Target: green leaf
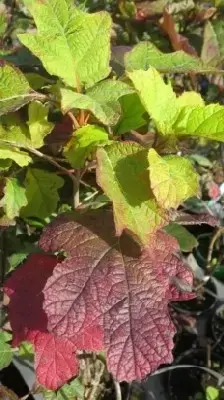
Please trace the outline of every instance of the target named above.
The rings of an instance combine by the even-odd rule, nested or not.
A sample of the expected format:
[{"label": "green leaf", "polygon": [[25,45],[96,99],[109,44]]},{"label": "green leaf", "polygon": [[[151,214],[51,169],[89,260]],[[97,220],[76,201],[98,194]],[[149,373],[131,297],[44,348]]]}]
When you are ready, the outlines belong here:
[{"label": "green leaf", "polygon": [[19,357],[22,359],[33,361],[34,356],[34,352],[33,345],[31,343],[24,341],[25,342],[21,342],[19,346]]},{"label": "green leaf", "polygon": [[6,367],[10,364],[12,360],[13,354],[12,350],[10,346],[6,341],[7,341],[7,338],[5,338],[4,332],[0,332],[0,369],[2,369]]},{"label": "green leaf", "polygon": [[139,70],[148,70],[149,67],[155,67],[159,72],[176,73],[188,73],[192,72],[197,73],[224,73],[220,70],[217,70],[214,68],[204,65],[202,61],[198,58],[192,56],[188,54],[183,51],[179,51],[170,53],[163,53],[156,47],[152,43],[148,42],[139,42],[131,51],[126,54],[125,59],[125,66],[128,71]]},{"label": "green leaf", "polygon": [[84,386],[82,383],[80,378],[78,377],[73,380],[68,384],[63,385],[57,392],[57,393],[53,391],[49,390],[47,390],[43,392],[44,398],[46,400],[72,400],[76,399],[79,400],[83,400],[84,398]]},{"label": "green leaf", "polygon": [[175,223],[172,223],[167,226],[164,229],[167,233],[175,237],[177,240],[179,244],[180,248],[183,252],[191,252],[196,246],[197,248],[198,243],[195,237],[184,227],[180,225]]},{"label": "green leaf", "polygon": [[49,105],[43,104],[41,102],[35,101],[31,103],[30,102],[28,110],[29,118],[28,123],[31,140],[32,147],[37,148],[42,147],[44,143],[44,139],[46,135],[48,135],[52,130],[54,126],[54,124],[48,121],[48,119]]},{"label": "green leaf", "polygon": [[29,168],[26,175],[25,183],[26,191],[26,195],[28,202],[27,206],[21,210],[21,215],[24,217],[37,217],[43,219],[50,216],[56,210],[58,201],[59,201],[58,189],[62,187],[65,181],[60,177],[53,173],[34,168]]},{"label": "green leaf", "polygon": [[9,112],[15,111],[31,100],[33,98],[35,98],[35,91],[32,95],[32,91],[29,86],[28,82],[25,77],[19,69],[13,66],[2,60],[1,59],[0,66],[0,116]]},{"label": "green leaf", "polygon": [[116,125],[121,113],[120,106],[118,99],[125,95],[133,92],[133,88],[122,82],[118,81],[107,80],[96,85],[92,88],[87,91],[86,94],[81,94],[69,89],[63,88],[62,87],[60,91],[61,95],[61,101],[62,111],[65,113],[74,108],[88,110],[94,114],[97,119],[101,122],[106,125]]},{"label": "green leaf", "polygon": [[110,72],[109,62],[110,56],[110,41],[111,19],[109,14],[105,12],[101,12],[93,14],[87,14],[73,7],[71,3],[65,0],[50,0],[46,1],[24,0],[24,2],[33,17],[37,27],[38,34],[22,34],[18,35],[21,42],[27,47],[42,61],[43,65],[49,74],[58,76],[68,85],[75,87],[81,83],[90,86],[108,76]]},{"label": "green leaf", "polygon": [[183,136],[187,136],[189,135],[205,137],[209,139],[215,140],[223,142],[224,140],[224,106],[217,104],[212,104],[202,107],[199,106],[195,107],[184,107],[180,112],[172,128],[175,135]]},{"label": "green leaf", "polygon": [[152,190],[159,204],[164,208],[176,208],[185,200],[197,194],[199,186],[198,185],[198,176],[194,170],[190,161],[182,157],[176,156],[167,156],[161,157],[154,149],[150,149],[148,154],[149,164],[149,171]]},{"label": "green leaf", "polygon": [[24,187],[22,187],[18,179],[9,177],[10,178],[6,178],[6,183],[4,189],[4,195],[0,202],[0,206],[3,207],[7,217],[10,219],[14,219],[15,217],[19,216],[20,210],[23,207],[27,205],[27,200]]},{"label": "green leaf", "polygon": [[124,229],[128,229],[138,236],[144,244],[148,243],[150,234],[160,227],[166,224],[166,212],[159,207],[150,188],[149,175],[147,170],[149,166],[147,156],[147,151],[140,146],[134,143],[116,143],[97,150],[97,181],[98,183],[113,203],[114,215],[117,235],[120,235]]},{"label": "green leaf", "polygon": [[209,387],[206,387],[206,400],[218,400],[220,398],[219,394],[219,390],[215,387],[211,386],[207,386]]},{"label": "green leaf", "polygon": [[35,90],[37,90],[47,85],[55,83],[53,81],[47,78],[36,73],[34,73],[28,72],[30,73],[26,73],[25,76],[28,81],[30,86]]},{"label": "green leaf", "polygon": [[12,164],[12,161],[9,159],[1,160],[0,158],[0,171],[6,170],[10,168]]},{"label": "green leaf", "polygon": [[171,84],[165,84],[165,83],[159,73],[155,69],[151,67],[146,71],[141,70],[137,70],[133,72],[129,72],[128,75],[132,81],[136,89],[139,94],[142,103],[149,114],[156,123],[159,130],[165,133],[171,129],[172,123],[175,119],[178,111],[178,104],[176,96],[172,88]]},{"label": "green leaf", "polygon": [[12,160],[20,166],[23,167],[28,165],[32,160],[32,158],[26,153],[22,151],[15,147],[2,144],[1,143],[1,138],[0,141],[0,161],[1,159],[5,160],[8,159]]},{"label": "green leaf", "polygon": [[38,247],[33,243],[21,241],[20,244],[19,248],[13,249],[14,253],[7,257],[7,273],[9,273],[14,270],[17,266],[23,262],[29,254],[34,253],[36,253],[40,251]]},{"label": "green leaf", "polygon": [[146,124],[146,120],[143,118],[143,114],[146,112],[137,94],[133,93],[134,94],[130,94],[123,97],[119,100],[121,107],[121,117],[114,130],[116,134],[122,134],[128,132],[128,131],[137,129]]},{"label": "green leaf", "polygon": [[8,22],[7,21],[7,10],[3,3],[2,6],[3,6],[3,10],[0,10],[0,38],[3,37],[7,27]]},{"label": "green leaf", "polygon": [[0,118],[2,125],[0,125],[0,141],[3,140],[9,142],[13,144],[24,145],[31,145],[31,142],[29,130],[27,125],[23,122],[21,120],[17,114],[7,114],[9,115],[3,116]]},{"label": "green leaf", "polygon": [[84,166],[86,158],[88,157],[93,150],[95,148],[99,145],[104,145],[109,143],[108,134],[104,129],[97,126],[91,125],[87,125],[75,131],[75,134],[66,146],[64,152],[64,156],[66,157],[73,168],[80,168]]}]

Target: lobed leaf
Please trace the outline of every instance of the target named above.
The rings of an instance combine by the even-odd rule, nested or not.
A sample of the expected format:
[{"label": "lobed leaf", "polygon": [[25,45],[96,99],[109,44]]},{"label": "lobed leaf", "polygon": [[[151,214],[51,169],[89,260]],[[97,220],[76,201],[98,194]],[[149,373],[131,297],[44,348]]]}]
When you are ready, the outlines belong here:
[{"label": "lobed leaf", "polygon": [[139,128],[145,125],[146,123],[146,119],[144,118],[145,110],[137,94],[136,93],[132,93],[122,97],[119,101],[120,102],[121,110],[121,116],[115,128],[115,133],[118,134],[122,134]]},{"label": "lobed leaf", "polygon": [[104,145],[109,143],[108,135],[106,131],[98,126],[92,125],[86,125],[75,131],[75,134],[65,147],[64,152],[64,156],[66,157],[73,168],[79,168],[83,167],[87,158],[96,147],[100,145]]},{"label": "lobed leaf", "polygon": [[7,342],[7,338],[5,338],[5,335],[3,331],[1,331],[0,334],[0,369],[1,369],[5,368],[11,363],[13,355],[13,350],[12,350],[10,345]]},{"label": "lobed leaf", "polygon": [[174,92],[170,83],[166,85],[157,70],[153,68],[149,68],[147,71],[139,70],[134,71],[128,73],[129,78],[131,79],[135,87],[146,110],[152,118],[156,122],[158,129],[164,132],[169,132],[178,112],[178,108],[176,96]]},{"label": "lobed leaf", "polygon": [[113,203],[114,216],[117,235],[121,235],[123,230],[127,229],[137,235],[144,244],[148,243],[150,235],[158,228],[166,224],[167,218],[165,210],[159,207],[153,194],[150,187],[149,175],[147,171],[148,166],[147,151],[140,146],[134,143],[118,143],[118,142],[97,150],[97,181],[98,183]]},{"label": "lobed leaf", "polygon": [[28,111],[29,120],[28,121],[29,130],[31,141],[32,147],[37,148],[42,147],[44,143],[44,140],[45,136],[49,134],[52,130],[54,126],[54,124],[48,121],[48,119],[49,105],[43,104],[42,103],[37,101],[33,101],[29,106]]},{"label": "lobed leaf", "polygon": [[101,12],[93,14],[87,14],[73,7],[71,2],[64,0],[45,0],[41,1],[35,0],[23,0],[33,17],[36,24],[38,33],[32,34],[22,34],[18,35],[21,42],[33,53],[40,59],[49,74],[58,76],[68,85],[72,87],[76,87],[82,84],[89,86],[107,77],[110,72],[109,62],[110,54],[110,41],[111,19],[109,14],[105,12]]},{"label": "lobed leaf", "polygon": [[126,53],[125,58],[125,66],[128,71],[141,70],[147,70],[151,67],[155,67],[158,71],[166,73],[222,73],[222,70],[218,70],[214,68],[203,63],[198,57],[192,56],[181,50],[171,53],[163,53],[155,46],[149,42],[139,42],[130,52]]},{"label": "lobed leaf", "polygon": [[7,280],[4,286],[4,290],[10,298],[9,309],[9,317],[13,332],[13,346],[17,346],[24,341],[28,341],[34,345],[35,353],[35,367],[37,378],[40,384],[45,386],[50,389],[56,389],[77,373],[77,363],[73,353],[77,350],[71,340],[59,338],[48,332],[47,327],[47,317],[42,308],[43,299],[43,295],[42,291],[48,277],[50,277],[57,262],[57,258],[44,255],[35,255],[33,254],[23,266],[16,270],[12,276]]},{"label": "lobed leaf", "polygon": [[211,104],[203,107],[198,106],[194,107],[185,107],[181,109],[177,119],[173,125],[173,129],[176,135],[183,136],[190,135],[206,137],[210,139],[219,141],[224,142],[224,107],[218,104]]},{"label": "lobed leaf", "polygon": [[224,141],[223,133],[224,127],[224,106],[217,104],[204,105],[203,100],[200,95],[194,92],[189,92],[183,93],[178,99],[170,84],[167,85],[157,71],[152,67],[146,71],[141,70],[130,72],[128,74],[139,94],[141,100],[148,113],[154,121],[159,132],[164,135],[178,136],[189,135],[206,137],[213,140]]},{"label": "lobed leaf", "polygon": [[149,164],[149,170],[151,187],[156,199],[162,208],[178,208],[183,201],[197,194],[199,189],[198,175],[194,170],[191,163],[188,159],[182,157],[169,155],[162,157],[153,149],[150,149],[148,154]]},{"label": "lobed leaf", "polygon": [[19,69],[8,63],[0,59],[0,116],[9,112],[15,111],[20,108],[27,103],[32,99],[36,97],[36,95],[30,87],[28,82],[25,77]]},{"label": "lobed leaf", "polygon": [[169,234],[175,237],[178,242],[180,249],[184,252],[191,252],[196,246],[197,248],[198,243],[197,239],[183,226],[180,225],[176,223],[171,223],[163,229]]},{"label": "lobed leaf", "polygon": [[[174,286],[175,276],[189,286],[192,282],[192,274],[175,254],[178,250],[178,245],[175,239],[160,231],[146,248],[142,249],[134,239],[127,235],[122,235],[119,239],[115,234],[111,212],[103,210],[82,215],[72,214],[59,217],[45,229],[40,241],[40,245],[45,251],[52,252],[64,250],[68,257],[54,269],[53,276],[49,278],[44,290],[44,308],[48,317],[48,329],[61,337],[79,337],[80,343],[90,325],[101,328],[104,340],[104,350],[106,350],[108,369],[118,381],[131,381],[135,379],[143,379],[145,375],[155,370],[160,364],[171,362],[173,344],[172,337],[175,331],[174,327],[168,313],[168,303],[170,299],[192,298],[192,293],[180,294]],[[87,342],[81,349],[89,349]]]},{"label": "lobed leaf", "polygon": [[28,203],[21,211],[21,215],[24,217],[37,217],[43,219],[50,216],[56,209],[59,198],[58,189],[62,187],[64,183],[63,179],[55,174],[50,172],[35,168],[29,168],[27,171],[25,180],[26,196]]},{"label": "lobed leaf", "polygon": [[25,188],[22,186],[17,178],[8,177],[7,179],[6,177],[6,182],[3,192],[4,190],[4,195],[2,199],[0,201],[0,205],[4,210],[6,215],[9,219],[13,219],[18,216],[19,216],[20,210],[23,207],[27,205],[27,200],[25,192]]},{"label": "lobed leaf", "polygon": [[107,80],[96,85],[92,89],[87,90],[86,94],[78,93],[70,89],[60,88],[62,112],[66,113],[70,110],[75,108],[88,110],[101,122],[106,125],[115,125],[118,121],[121,112],[120,107],[118,100],[123,96],[133,92],[133,88],[122,82],[118,81]]}]

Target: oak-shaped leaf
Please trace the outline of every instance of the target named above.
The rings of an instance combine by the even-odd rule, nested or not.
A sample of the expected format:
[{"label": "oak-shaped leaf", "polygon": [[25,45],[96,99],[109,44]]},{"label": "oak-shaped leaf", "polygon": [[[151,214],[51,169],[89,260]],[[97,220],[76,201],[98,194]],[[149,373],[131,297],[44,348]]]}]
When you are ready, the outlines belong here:
[{"label": "oak-shaped leaf", "polygon": [[24,4],[28,9],[33,17],[37,27],[37,33],[33,34],[19,34],[18,36],[21,42],[34,54],[42,61],[43,65],[49,74],[58,76],[68,85],[72,87],[82,84],[89,86],[107,77],[110,72],[109,62],[110,54],[110,39],[111,19],[109,14],[105,12],[101,12],[93,14],[88,14],[74,7],[71,2],[64,0],[50,0],[46,1],[24,0]]},{"label": "oak-shaped leaf", "polygon": [[[78,373],[78,363],[76,359],[75,354],[77,347],[81,348],[83,344],[79,342],[79,338],[75,337],[70,339],[55,337],[54,334],[48,332],[47,325],[47,317],[42,307],[44,298],[42,291],[45,285],[47,280],[51,275],[57,262],[57,258],[48,256],[44,254],[34,254],[30,256],[25,264],[17,269],[9,279],[4,283],[4,291],[10,297],[9,310],[9,318],[13,332],[13,346],[18,346],[22,341],[27,341],[33,344],[35,351],[35,370],[38,382],[49,389],[55,390],[62,385],[67,382],[70,378]],[[97,348],[97,333],[95,333],[95,342],[91,345],[91,336],[86,335],[88,347]],[[99,344],[98,348],[100,348],[101,339],[99,339]]]},{"label": "oak-shaped leaf", "polygon": [[218,70],[211,66],[209,66],[204,63],[198,58],[186,53],[182,50],[170,53],[163,53],[155,46],[150,42],[143,41],[134,46],[133,49],[125,54],[125,66],[128,71],[141,70],[147,70],[151,66],[155,68],[161,72],[168,73],[217,73],[217,72],[222,74],[222,70]]},{"label": "oak-shaped leaf", "polygon": [[39,244],[45,251],[52,252],[63,250],[67,253],[67,258],[55,268],[44,289],[44,308],[48,317],[48,329],[58,336],[70,338],[77,336],[81,342],[90,326],[95,327],[100,326],[102,330],[104,339],[104,349],[106,353],[109,370],[119,382],[125,380],[142,379],[147,374],[153,371],[162,363],[168,363],[172,361],[173,337],[175,330],[168,312],[168,301],[175,299],[184,299],[192,297],[192,293],[183,293],[178,291],[174,283],[179,281],[190,290],[192,282],[192,274],[185,266],[177,255],[178,247],[176,239],[169,236],[164,232],[159,231],[146,248],[141,248],[139,244],[132,236],[124,234],[120,237],[116,237],[112,213],[105,210],[100,210],[83,215],[69,214],[58,217],[54,222],[47,227],[43,233]]},{"label": "oak-shaped leaf", "polygon": [[116,143],[97,149],[97,181],[98,183],[113,203],[114,216],[117,235],[121,235],[122,231],[126,229],[136,234],[143,243],[147,244],[149,240],[149,236],[157,229],[167,224],[167,218],[166,211],[158,205],[150,186],[149,174],[147,170],[149,164],[147,156],[148,150],[137,144],[132,142]]},{"label": "oak-shaped leaf", "polygon": [[165,208],[178,208],[181,203],[188,198],[197,195],[199,187],[198,182],[198,177],[192,166],[191,162],[187,158],[171,155],[161,157],[154,149],[150,149],[148,154],[149,164],[150,181],[152,190],[159,204]]}]

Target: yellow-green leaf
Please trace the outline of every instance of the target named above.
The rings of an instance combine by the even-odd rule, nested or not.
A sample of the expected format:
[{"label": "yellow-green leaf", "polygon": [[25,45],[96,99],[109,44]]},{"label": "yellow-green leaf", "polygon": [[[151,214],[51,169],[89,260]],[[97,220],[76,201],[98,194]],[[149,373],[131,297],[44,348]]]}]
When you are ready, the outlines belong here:
[{"label": "yellow-green leaf", "polygon": [[146,71],[140,70],[133,71],[128,73],[129,78],[131,79],[135,87],[146,110],[152,118],[156,123],[158,129],[164,133],[170,130],[178,111],[178,105],[176,96],[172,88],[171,84],[165,84],[162,77],[160,75],[156,70],[156,69],[152,67]]},{"label": "yellow-green leaf", "polygon": [[64,155],[68,160],[73,168],[79,168],[83,167],[86,159],[90,154],[93,150],[95,148],[99,145],[104,145],[109,143],[108,135],[106,131],[102,128],[97,126],[91,125],[87,125],[75,131],[75,134],[66,146],[64,151]]},{"label": "yellow-green leaf", "polygon": [[182,157],[176,156],[167,156],[161,157],[154,149],[150,149],[148,154],[150,181],[152,190],[159,204],[164,208],[176,208],[185,200],[197,194],[198,190],[198,176],[194,170],[190,161]]},{"label": "yellow-green leaf", "polygon": [[18,35],[21,42],[42,61],[45,68],[51,75],[59,76],[68,86],[75,87],[81,83],[90,86],[108,76],[110,72],[109,62],[110,56],[110,41],[111,19],[109,14],[105,12],[101,12],[93,14],[88,14],[81,11],[74,7],[71,2],[64,0],[50,0],[46,1],[24,0],[24,2],[33,17],[37,27],[37,34],[22,34]]},{"label": "yellow-green leaf", "polygon": [[29,84],[25,77],[19,69],[6,62],[2,60],[0,62],[0,116],[9,112],[15,111],[31,100],[33,98],[35,98],[35,91],[32,95],[32,90],[30,89]]},{"label": "yellow-green leaf", "polygon": [[21,184],[17,178],[13,178],[9,177],[10,178],[6,178],[6,182],[3,192],[4,190],[4,195],[0,202],[0,206],[4,209],[6,215],[9,219],[13,219],[18,216],[19,216],[20,210],[23,207],[27,205],[27,200],[25,192],[25,189]]},{"label": "yellow-green leaf", "polygon": [[52,130],[54,126],[54,124],[48,121],[48,118],[49,106],[40,102],[36,101],[33,101],[33,102],[29,104],[28,113],[29,117],[28,124],[32,147],[37,148],[43,146],[45,136],[49,134]]},{"label": "yellow-green leaf", "polygon": [[177,119],[173,125],[173,130],[175,133],[175,135],[184,136],[189,136],[189,135],[205,137],[214,140],[220,141],[224,142],[224,106],[217,104],[212,104],[202,107],[198,106],[194,107],[194,106],[185,107],[181,109]]},{"label": "yellow-green leaf", "polygon": [[98,183],[113,203],[114,216],[117,234],[120,235],[125,228],[137,235],[144,244],[148,243],[150,235],[158,228],[166,224],[167,217],[165,211],[159,207],[153,194],[150,188],[150,180],[149,182],[147,151],[140,146],[134,143],[116,143],[97,150],[97,181]]},{"label": "yellow-green leaf", "polygon": [[96,85],[92,89],[87,90],[86,94],[78,93],[70,89],[62,88],[60,90],[61,100],[61,104],[63,112],[65,113],[72,109],[81,109],[88,110],[95,115],[96,118],[101,122],[106,125],[114,125],[117,123],[121,113],[120,105],[118,101],[121,97],[128,94],[133,92],[133,88],[129,86],[123,82],[119,81],[106,80]]},{"label": "yellow-green leaf", "polygon": [[59,201],[58,189],[62,187],[64,183],[63,179],[54,173],[48,172],[40,169],[34,168],[29,168],[26,175],[25,183],[26,191],[26,195],[28,202],[27,206],[21,210],[21,215],[24,217],[37,217],[41,219],[48,217],[56,210],[58,201]]}]

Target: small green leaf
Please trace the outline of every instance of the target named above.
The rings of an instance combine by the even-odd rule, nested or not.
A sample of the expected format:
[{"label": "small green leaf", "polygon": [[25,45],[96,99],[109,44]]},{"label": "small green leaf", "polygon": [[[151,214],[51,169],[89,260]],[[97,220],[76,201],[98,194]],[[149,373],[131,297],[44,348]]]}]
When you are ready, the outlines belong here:
[{"label": "small green leaf", "polygon": [[106,131],[102,128],[92,125],[87,125],[75,131],[75,134],[66,146],[64,152],[64,156],[66,157],[73,168],[80,168],[84,166],[86,158],[89,156],[93,149],[100,145],[104,145],[109,143],[108,135]]},{"label": "small green leaf", "polygon": [[96,85],[92,88],[87,91],[86,94],[81,94],[76,92],[69,89],[63,88],[60,90],[61,96],[61,104],[63,112],[65,113],[72,109],[83,109],[88,110],[94,114],[97,119],[101,122],[106,125],[115,125],[119,118],[121,113],[120,106],[118,100],[123,96],[133,92],[133,88],[122,82],[118,81],[107,80]]},{"label": "small green leaf", "polygon": [[133,93],[122,97],[119,101],[121,106],[121,117],[114,130],[116,134],[121,134],[137,129],[146,124],[146,120],[143,118],[143,114],[146,112],[137,94]]},{"label": "small green leaf", "polygon": [[147,156],[147,151],[140,146],[134,143],[116,143],[97,150],[97,181],[98,183],[113,203],[114,216],[117,234],[120,235],[124,229],[128,229],[138,236],[144,244],[148,243],[150,234],[158,228],[166,224],[166,212],[159,207],[150,188],[149,175],[147,170],[149,166]]},{"label": "small green leaf", "polygon": [[194,170],[190,161],[182,157],[176,156],[167,156],[161,157],[154,149],[150,149],[148,154],[149,164],[149,170],[151,186],[153,192],[159,204],[164,208],[176,208],[185,200],[197,194],[199,186],[198,185],[198,176]]},{"label": "small green leaf", "polygon": [[84,386],[82,383],[80,378],[78,377],[73,380],[68,384],[63,385],[57,392],[49,390],[45,390],[43,393],[44,397],[45,400],[75,400],[73,399],[80,400],[84,400]]},{"label": "small green leaf", "polygon": [[1,144],[1,138],[0,141],[0,159],[6,160],[4,159],[10,159],[12,160],[20,166],[23,167],[28,165],[32,160],[32,159],[28,154],[24,152],[19,150],[18,148]]},{"label": "small green leaf", "polygon": [[6,183],[4,189],[4,195],[0,202],[0,206],[3,207],[7,217],[10,219],[14,219],[15,217],[19,216],[20,210],[23,207],[27,205],[27,200],[25,192],[25,188],[21,186],[21,185],[17,178],[13,178],[9,177],[10,178],[6,178]]},{"label": "small green leaf", "polygon": [[1,331],[0,334],[0,369],[2,369],[6,367],[11,363],[13,355],[13,352],[5,337],[4,332]]},{"label": "small green leaf", "polygon": [[131,51],[126,54],[125,59],[125,66],[128,71],[141,70],[148,70],[149,67],[155,67],[158,71],[166,73],[188,73],[192,72],[197,73],[213,73],[217,72],[222,73],[222,71],[208,66],[203,64],[203,62],[198,58],[190,55],[183,51],[179,51],[170,53],[163,53],[156,47],[152,43],[148,42],[139,42]]},{"label": "small green leaf", "polygon": [[220,398],[219,395],[219,390],[215,387],[211,386],[207,386],[209,387],[206,387],[206,400],[218,400]]},{"label": "small green leaf", "polygon": [[108,76],[110,72],[109,62],[110,54],[110,41],[111,19],[109,14],[105,12],[101,12],[93,14],[87,14],[73,7],[72,3],[65,0],[50,0],[46,1],[24,0],[24,3],[33,17],[37,27],[37,34],[22,34],[18,35],[21,42],[42,61],[43,65],[49,74],[59,76],[68,86],[75,87],[80,84],[84,84],[90,86]]},{"label": "small green leaf", "polygon": [[172,128],[175,134],[181,136],[187,136],[189,135],[205,137],[209,139],[224,142],[224,106],[217,104],[211,104],[203,107],[198,106],[196,107],[184,107],[180,112]]},{"label": "small green leaf", "polygon": [[27,342],[23,341],[25,342],[21,342],[19,346],[19,357],[23,359],[32,361],[34,356],[34,352],[33,345],[31,343]]},{"label": "small green leaf", "polygon": [[35,94],[32,94],[32,90],[30,89],[29,84],[25,77],[19,69],[2,60],[1,59],[0,66],[0,116],[9,112],[15,111],[31,100],[33,98],[35,98]]},{"label": "small green leaf", "polygon": [[36,101],[33,101],[29,106],[28,110],[29,118],[28,124],[31,140],[32,147],[37,148],[42,147],[44,143],[44,140],[45,136],[49,134],[52,130],[54,126],[54,124],[48,121],[48,118],[49,106],[40,102]]},{"label": "small green leaf", "polygon": [[2,125],[0,125],[0,141],[6,141],[10,144],[15,145],[17,144],[18,146],[23,145],[31,146],[31,143],[29,131],[27,125],[23,122],[20,119],[17,114],[9,114],[1,117],[1,121]]},{"label": "small green leaf", "polygon": [[180,248],[183,252],[191,252],[198,244],[197,239],[184,227],[180,225],[175,223],[172,223],[167,226],[164,229],[167,233],[175,237],[177,240],[179,244]]},{"label": "small green leaf", "polygon": [[132,81],[135,87],[138,92],[143,105],[149,114],[156,123],[158,127],[158,129],[164,133],[170,130],[171,126],[174,121],[178,111],[178,104],[176,96],[172,88],[171,84],[165,84],[165,83],[159,73],[155,69],[151,67],[146,71],[140,70],[128,73],[128,75]]},{"label": "small green leaf", "polygon": [[21,210],[21,215],[24,217],[37,217],[41,219],[48,217],[56,210],[58,201],[59,200],[58,189],[62,187],[65,181],[60,177],[53,173],[34,168],[29,168],[26,175],[25,183],[26,191],[26,195],[28,202],[27,206]]},{"label": "small green leaf", "polygon": [[0,158],[0,171],[6,170],[10,168],[12,164],[12,161],[9,159],[1,160]]},{"label": "small green leaf", "polygon": [[4,4],[2,4],[2,9],[0,9],[0,38],[3,37],[7,27],[8,22],[7,21],[7,10]]}]

